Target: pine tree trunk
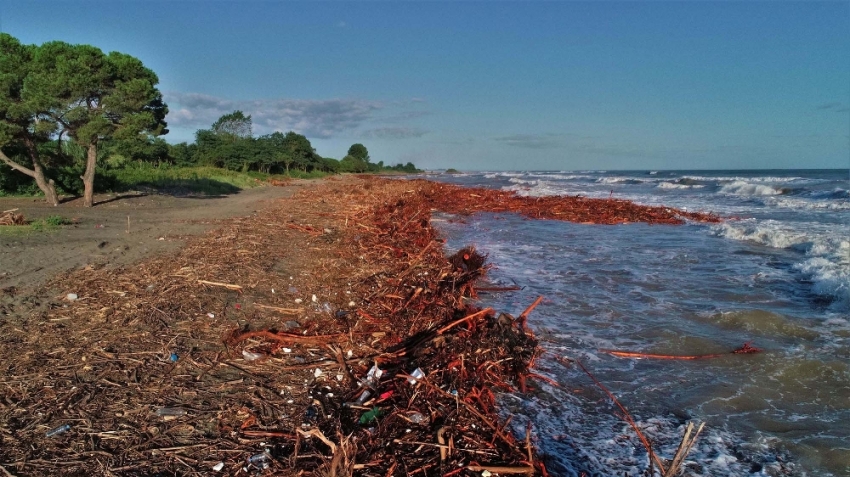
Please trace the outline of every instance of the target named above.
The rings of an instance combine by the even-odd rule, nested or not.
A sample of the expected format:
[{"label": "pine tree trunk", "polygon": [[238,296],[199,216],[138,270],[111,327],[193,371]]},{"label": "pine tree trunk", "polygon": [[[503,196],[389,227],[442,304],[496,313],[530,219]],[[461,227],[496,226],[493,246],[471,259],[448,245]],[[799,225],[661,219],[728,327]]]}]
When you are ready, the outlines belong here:
[{"label": "pine tree trunk", "polygon": [[95,171],[97,156],[97,143],[93,143],[88,146],[87,153],[86,169],[81,179],[83,180],[84,188],[84,207],[93,207],[94,182],[95,176]]},{"label": "pine tree trunk", "polygon": [[55,188],[55,182],[51,179],[46,179],[42,168],[40,164],[34,161],[33,177],[35,180],[38,187],[45,195],[47,202],[56,207],[59,203],[58,195]]}]

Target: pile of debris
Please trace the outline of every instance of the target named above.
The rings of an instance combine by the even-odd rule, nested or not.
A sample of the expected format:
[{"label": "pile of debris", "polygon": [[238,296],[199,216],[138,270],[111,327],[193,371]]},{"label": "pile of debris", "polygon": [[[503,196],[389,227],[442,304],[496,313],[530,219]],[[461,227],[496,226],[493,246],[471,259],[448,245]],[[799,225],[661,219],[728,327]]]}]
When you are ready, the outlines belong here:
[{"label": "pile of debris", "polygon": [[568,221],[586,224],[618,224],[642,222],[652,224],[681,224],[688,221],[714,223],[721,221],[718,216],[710,213],[690,212],[668,207],[639,205],[630,201],[612,198],[604,199],[596,199],[579,196],[521,196],[515,191],[462,187],[455,185],[420,181],[423,191],[433,208],[445,212],[467,215],[478,212],[513,212],[530,218]]},{"label": "pile of debris", "polygon": [[[330,179],[247,217],[225,221],[204,237],[190,238],[182,251],[125,269],[87,268],[59,278],[41,291],[55,297],[44,310],[17,322],[0,321],[0,470],[17,475],[210,475],[216,471],[231,475],[480,475],[512,473],[546,475],[545,467],[534,451],[532,431],[517,438],[496,411],[495,396],[499,391],[527,390],[532,379],[545,379],[531,371],[540,349],[524,321],[539,299],[518,318],[473,306],[477,282],[487,272],[486,257],[470,246],[446,257],[442,240],[430,224],[432,208],[458,213],[502,210],[587,221],[600,203],[569,198],[562,205],[500,193],[431,183],[370,178]],[[706,221],[712,218],[612,202],[601,223],[642,220],[674,224],[677,217]],[[586,210],[569,212],[569,200],[576,200]]]},{"label": "pile of debris", "polygon": [[27,221],[22,214],[16,214],[15,212],[20,209],[16,208],[0,212],[0,226],[5,226],[26,225]]}]

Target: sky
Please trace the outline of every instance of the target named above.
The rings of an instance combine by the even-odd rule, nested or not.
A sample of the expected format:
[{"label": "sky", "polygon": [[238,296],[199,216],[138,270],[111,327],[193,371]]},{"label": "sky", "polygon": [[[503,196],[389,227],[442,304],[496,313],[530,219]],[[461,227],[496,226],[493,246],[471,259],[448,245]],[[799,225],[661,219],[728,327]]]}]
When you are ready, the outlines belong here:
[{"label": "sky", "polygon": [[157,73],[169,111],[169,142],[193,141],[195,130],[208,127],[222,115],[238,109],[253,117],[255,135],[292,130],[307,136],[321,156],[342,158],[352,143],[366,144],[373,162],[412,163],[426,169],[499,170],[845,168],[850,167],[850,1],[680,2],[537,2],[447,2],[121,1],[82,1],[0,0],[0,29],[31,45],[57,40],[131,54]]}]

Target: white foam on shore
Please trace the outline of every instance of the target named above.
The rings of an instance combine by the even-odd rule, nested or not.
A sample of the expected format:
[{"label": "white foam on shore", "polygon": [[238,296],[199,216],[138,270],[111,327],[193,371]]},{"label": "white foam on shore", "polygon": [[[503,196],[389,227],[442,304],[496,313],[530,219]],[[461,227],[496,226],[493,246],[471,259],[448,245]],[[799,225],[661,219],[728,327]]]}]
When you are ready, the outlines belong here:
[{"label": "white foam on shore", "polygon": [[799,263],[795,264],[793,268],[802,274],[803,278],[812,282],[811,292],[817,295],[829,297],[833,300],[831,308],[841,310],[850,309],[850,242],[845,228],[820,224],[792,224],[769,220],[759,221],[754,218],[739,222],[723,222],[712,227],[713,233],[724,238],[745,241],[780,249],[792,248],[804,252],[806,259]]}]

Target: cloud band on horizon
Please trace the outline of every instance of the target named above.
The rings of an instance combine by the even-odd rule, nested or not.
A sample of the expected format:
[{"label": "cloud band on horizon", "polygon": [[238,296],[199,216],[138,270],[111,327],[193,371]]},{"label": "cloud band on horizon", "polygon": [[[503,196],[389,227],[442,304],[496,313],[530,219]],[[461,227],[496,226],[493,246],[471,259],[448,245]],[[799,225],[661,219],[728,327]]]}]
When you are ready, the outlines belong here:
[{"label": "cloud band on horizon", "polygon": [[320,138],[329,138],[344,132],[355,130],[375,116],[384,107],[381,103],[373,101],[346,99],[310,100],[296,99],[246,100],[230,100],[200,93],[187,93],[170,91],[164,93],[165,100],[169,105],[170,111],[166,119],[170,126],[181,128],[207,128],[222,115],[238,110],[252,117],[254,129],[258,134],[266,134],[278,131],[294,131],[309,137]]}]

